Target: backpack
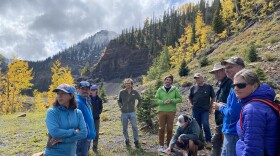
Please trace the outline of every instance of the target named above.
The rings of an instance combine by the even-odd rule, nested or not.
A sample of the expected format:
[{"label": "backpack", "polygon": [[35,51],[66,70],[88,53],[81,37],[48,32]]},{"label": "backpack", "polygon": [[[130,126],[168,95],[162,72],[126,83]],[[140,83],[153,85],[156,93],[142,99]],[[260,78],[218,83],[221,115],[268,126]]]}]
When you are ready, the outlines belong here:
[{"label": "backpack", "polygon": [[[278,124],[280,129],[280,102],[277,100],[273,101],[266,99],[253,98],[253,99],[246,103],[243,107],[240,113],[240,117],[239,122],[240,120],[240,126],[243,131],[242,124],[242,115],[243,109],[247,104],[252,102],[257,101],[261,102],[269,106],[274,110],[278,117]],[[280,138],[278,138],[277,155],[278,156],[280,156]]]}]

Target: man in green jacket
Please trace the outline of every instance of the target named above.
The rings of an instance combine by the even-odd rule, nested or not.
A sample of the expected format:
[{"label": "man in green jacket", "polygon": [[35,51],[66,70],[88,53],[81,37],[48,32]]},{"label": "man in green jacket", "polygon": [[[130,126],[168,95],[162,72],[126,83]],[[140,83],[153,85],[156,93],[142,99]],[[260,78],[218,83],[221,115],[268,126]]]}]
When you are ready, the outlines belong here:
[{"label": "man in green jacket", "polygon": [[157,91],[156,96],[155,94],[156,101],[158,105],[158,109],[159,127],[158,135],[159,139],[159,146],[158,151],[160,152],[164,152],[165,150],[164,143],[165,129],[167,126],[167,140],[166,145],[169,146],[170,141],[172,137],[173,125],[174,120],[176,112],[176,104],[181,103],[182,101],[182,97],[178,88],[174,86],[172,86],[173,80],[173,76],[170,74],[164,78],[164,86],[160,87]]},{"label": "man in green jacket", "polygon": [[138,133],[137,122],[135,111],[135,104],[137,99],[138,101],[137,107],[139,108],[141,104],[141,97],[139,93],[135,90],[132,88],[133,84],[133,80],[129,78],[124,80],[125,89],[121,90],[119,94],[118,104],[120,108],[121,112],[121,120],[123,129],[123,133],[125,140],[126,145],[129,146],[129,138],[127,128],[128,130],[128,123],[129,119],[132,126],[134,141],[135,146],[136,148],[140,148],[138,137]]}]

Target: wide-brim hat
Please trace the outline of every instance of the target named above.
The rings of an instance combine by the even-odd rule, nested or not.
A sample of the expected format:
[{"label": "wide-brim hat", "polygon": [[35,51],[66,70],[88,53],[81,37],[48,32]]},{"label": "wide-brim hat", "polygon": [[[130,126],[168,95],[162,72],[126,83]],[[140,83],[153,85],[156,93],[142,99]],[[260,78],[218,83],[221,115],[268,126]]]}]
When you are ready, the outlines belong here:
[{"label": "wide-brim hat", "polygon": [[216,71],[224,68],[224,67],[221,63],[221,62],[214,64],[214,66],[212,70],[208,72],[212,74]]}]

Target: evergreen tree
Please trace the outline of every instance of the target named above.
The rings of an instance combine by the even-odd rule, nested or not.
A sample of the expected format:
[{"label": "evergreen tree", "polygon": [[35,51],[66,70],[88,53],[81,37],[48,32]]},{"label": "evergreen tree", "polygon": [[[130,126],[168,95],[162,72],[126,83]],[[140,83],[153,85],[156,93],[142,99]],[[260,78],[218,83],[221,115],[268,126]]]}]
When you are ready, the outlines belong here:
[{"label": "evergreen tree", "polygon": [[163,82],[161,81],[160,77],[157,77],[154,85],[149,85],[146,89],[142,94],[142,104],[141,108],[137,109],[137,119],[141,122],[145,122],[147,126],[148,126],[152,129],[149,130],[158,130],[158,122],[154,122],[157,121],[157,107],[156,100],[154,96],[155,95],[158,88],[161,87]]},{"label": "evergreen tree", "polygon": [[208,58],[205,56],[203,56],[200,60],[200,66],[203,67],[208,65],[209,63]]},{"label": "evergreen tree", "polygon": [[255,45],[253,44],[252,44],[249,49],[247,56],[250,62],[254,62],[257,61],[258,57]]},{"label": "evergreen tree", "polygon": [[99,95],[103,102],[106,103],[107,101],[105,90],[104,84],[102,79],[99,87]]},{"label": "evergreen tree", "polygon": [[216,9],[214,17],[212,23],[212,27],[214,31],[218,34],[222,33],[224,31],[225,27],[225,25],[224,25],[222,17],[220,13],[220,2],[217,9]]},{"label": "evergreen tree", "polygon": [[182,78],[182,76],[187,76],[189,73],[189,69],[188,68],[185,60],[184,59],[179,70],[179,74]]}]

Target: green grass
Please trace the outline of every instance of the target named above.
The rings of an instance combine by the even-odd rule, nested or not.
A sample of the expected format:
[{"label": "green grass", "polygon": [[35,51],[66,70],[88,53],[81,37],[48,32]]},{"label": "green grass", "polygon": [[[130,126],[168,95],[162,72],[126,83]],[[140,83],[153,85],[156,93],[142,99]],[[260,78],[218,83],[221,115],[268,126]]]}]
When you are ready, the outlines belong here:
[{"label": "green grass", "polygon": [[[45,123],[45,116],[46,112],[28,112],[26,116],[21,118],[17,117],[20,113],[5,115],[1,115],[0,127],[0,156],[8,156],[31,155],[35,153],[44,151],[44,149],[47,139],[46,133],[47,131]],[[104,110],[108,110],[104,113],[108,116],[108,121],[101,121],[101,125],[100,130],[101,133],[99,141],[99,150],[100,154],[105,156],[110,155],[118,155],[122,156],[131,155],[157,155],[156,151],[157,147],[157,135],[155,134],[145,133],[140,131],[139,134],[140,142],[142,141],[146,143],[141,145],[143,150],[135,149],[133,144],[133,140],[131,128],[129,125],[129,133],[132,147],[127,149],[123,141],[122,129],[120,119],[120,112],[116,103],[111,101],[111,104],[104,104]],[[90,151],[90,155],[93,156],[94,155],[92,151]]]}]

